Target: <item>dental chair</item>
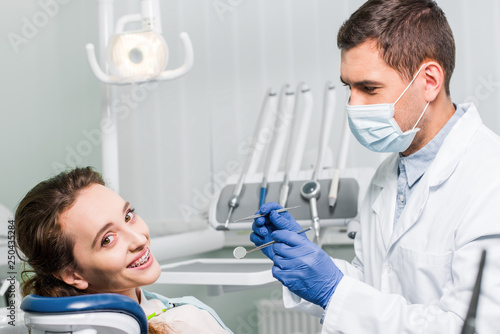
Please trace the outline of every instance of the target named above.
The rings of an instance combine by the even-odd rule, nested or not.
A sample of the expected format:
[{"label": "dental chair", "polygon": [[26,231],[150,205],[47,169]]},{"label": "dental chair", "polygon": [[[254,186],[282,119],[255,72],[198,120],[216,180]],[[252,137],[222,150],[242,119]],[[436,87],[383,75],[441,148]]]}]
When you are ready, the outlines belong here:
[{"label": "dental chair", "polygon": [[63,297],[43,297],[36,295],[28,295],[22,302],[20,307],[24,312],[25,325],[29,328],[31,334],[59,333],[88,334],[148,334],[148,324],[146,316],[139,304],[130,298],[119,294],[92,294],[79,296]]}]

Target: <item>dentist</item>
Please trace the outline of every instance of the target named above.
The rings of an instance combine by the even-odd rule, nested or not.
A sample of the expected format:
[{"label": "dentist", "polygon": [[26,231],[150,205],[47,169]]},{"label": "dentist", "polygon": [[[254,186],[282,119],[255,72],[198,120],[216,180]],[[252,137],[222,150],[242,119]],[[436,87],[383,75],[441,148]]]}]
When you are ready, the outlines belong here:
[{"label": "dentist", "polygon": [[484,274],[476,326],[478,333],[497,333],[500,326],[500,226],[498,210],[500,206],[500,139],[483,125],[476,107],[472,103],[456,105],[451,100],[450,83],[455,61],[455,46],[452,32],[442,11],[433,0],[368,0],[340,28],[337,41],[341,54],[341,81],[351,89],[347,112],[351,131],[362,145],[375,152],[394,152],[378,168],[372,180],[360,210],[360,229],[355,238],[355,259],[350,263],[329,257],[322,249],[297,232],[301,227],[288,212],[276,213],[279,205],[271,202],[262,206],[259,212],[268,215],[255,220],[251,239],[257,246],[274,239],[277,243],[265,249],[265,254],[274,261],[273,274],[284,286],[284,305],[322,317],[324,333],[459,333],[463,325],[473,288],[481,252],[485,248],[489,254]]}]

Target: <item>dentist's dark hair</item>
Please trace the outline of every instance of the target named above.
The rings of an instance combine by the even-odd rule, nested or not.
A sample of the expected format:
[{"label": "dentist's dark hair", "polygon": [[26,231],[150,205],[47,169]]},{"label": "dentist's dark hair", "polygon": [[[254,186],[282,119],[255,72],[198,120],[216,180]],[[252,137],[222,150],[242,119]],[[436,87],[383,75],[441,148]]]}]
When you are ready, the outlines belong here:
[{"label": "dentist's dark hair", "polygon": [[450,96],[450,83],[455,65],[455,43],[452,31],[444,13],[434,0],[370,0],[365,3],[344,22],[337,35],[337,44],[340,49],[346,51],[363,43],[370,40],[375,41],[381,56],[387,64],[400,73],[402,77],[410,81],[423,62],[430,60],[438,62],[444,71],[445,78],[444,83],[447,95]]},{"label": "dentist's dark hair", "polygon": [[21,290],[23,296],[34,293],[38,295],[56,297],[80,295],[84,293],[54,276],[64,268],[78,268],[73,252],[74,242],[68,234],[63,232],[59,218],[64,211],[73,205],[80,191],[93,184],[105,185],[101,175],[89,167],[63,172],[56,176],[40,183],[27,193],[18,206],[15,215],[16,244],[19,257],[29,266],[21,274],[22,283]]}]

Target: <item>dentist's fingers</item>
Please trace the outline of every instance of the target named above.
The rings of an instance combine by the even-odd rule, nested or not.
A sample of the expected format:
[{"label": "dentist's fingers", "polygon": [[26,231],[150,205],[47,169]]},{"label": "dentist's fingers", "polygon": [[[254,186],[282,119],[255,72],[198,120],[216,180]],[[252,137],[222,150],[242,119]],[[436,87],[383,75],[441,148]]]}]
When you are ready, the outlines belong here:
[{"label": "dentist's fingers", "polygon": [[271,222],[275,228],[281,230],[298,231],[302,230],[302,227],[298,224],[290,213],[286,212],[277,213],[277,212],[273,210],[269,213],[269,218]]}]

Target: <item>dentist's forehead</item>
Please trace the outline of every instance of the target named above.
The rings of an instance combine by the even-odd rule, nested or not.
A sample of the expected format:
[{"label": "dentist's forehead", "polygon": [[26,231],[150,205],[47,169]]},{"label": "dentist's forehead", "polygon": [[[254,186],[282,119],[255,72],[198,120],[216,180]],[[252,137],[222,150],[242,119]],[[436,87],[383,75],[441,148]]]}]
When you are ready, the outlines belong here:
[{"label": "dentist's forehead", "polygon": [[399,77],[397,71],[390,67],[380,56],[379,50],[374,42],[368,41],[350,49],[341,51],[341,78],[345,83],[350,84],[364,81],[371,82],[381,82],[394,77]]}]

